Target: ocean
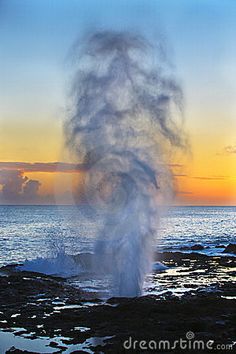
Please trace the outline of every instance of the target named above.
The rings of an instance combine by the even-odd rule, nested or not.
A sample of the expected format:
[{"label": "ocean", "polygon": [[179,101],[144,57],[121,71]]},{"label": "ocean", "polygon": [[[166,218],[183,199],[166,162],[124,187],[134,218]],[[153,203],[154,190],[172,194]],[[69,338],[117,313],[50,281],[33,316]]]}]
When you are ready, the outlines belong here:
[{"label": "ocean", "polygon": [[[222,252],[227,244],[235,242],[236,207],[173,207],[161,214],[159,231],[157,230],[154,247],[156,251],[152,271],[146,276],[142,289],[142,295],[152,295],[142,297],[140,301],[136,298],[126,303],[123,297],[120,304],[115,301],[113,290],[113,281],[110,272],[100,272],[99,263],[88,263],[94,259],[93,251],[97,233],[103,226],[99,216],[87,207],[83,206],[0,206],[0,266],[12,263],[23,264],[16,267],[4,267],[0,269],[1,291],[0,332],[0,352],[3,353],[13,346],[22,350],[39,353],[56,353],[60,347],[68,354],[78,350],[84,350],[89,353],[93,353],[92,346],[104,345],[103,340],[114,338],[114,332],[107,327],[107,318],[113,319],[120,314],[123,323],[124,314],[128,318],[140,310],[140,306],[147,306],[148,318],[145,310],[140,321],[146,316],[145,323],[165,325],[173,331],[173,323],[188,328],[182,333],[191,333],[192,328],[200,333],[207,323],[216,331],[217,321],[220,327],[216,333],[217,339],[226,321],[220,320],[219,313],[223,313],[224,318],[233,318],[231,307],[235,300],[235,255]],[[98,308],[103,308],[99,322],[99,335],[95,336],[90,330],[92,324],[87,325],[88,317],[93,322],[93,310],[96,317]],[[191,247],[201,243],[203,249],[193,251]],[[79,343],[71,341],[75,330]],[[101,327],[106,329],[109,336],[100,334]],[[166,317],[160,321],[159,314]],[[191,322],[186,323],[183,315]],[[85,322],[80,321],[84,314]],[[58,274],[60,278],[50,277]],[[180,309],[187,306],[183,313]],[[163,301],[168,300],[167,306]],[[178,322],[179,315],[182,320]]]},{"label": "ocean", "polygon": [[[96,214],[85,206],[0,206],[0,266],[9,264],[22,262],[40,257],[45,258],[54,256],[62,249],[68,254],[74,254],[93,251],[97,231],[102,229],[102,222]],[[166,211],[161,213],[159,230],[157,230],[155,240],[156,248],[161,251],[166,250],[172,251],[177,250],[197,244],[205,246],[200,252],[212,255],[222,253],[223,248],[219,248],[220,245],[225,246],[231,242],[235,242],[236,238],[236,207],[200,206],[194,206],[188,207],[183,206],[181,207],[171,207]]]}]

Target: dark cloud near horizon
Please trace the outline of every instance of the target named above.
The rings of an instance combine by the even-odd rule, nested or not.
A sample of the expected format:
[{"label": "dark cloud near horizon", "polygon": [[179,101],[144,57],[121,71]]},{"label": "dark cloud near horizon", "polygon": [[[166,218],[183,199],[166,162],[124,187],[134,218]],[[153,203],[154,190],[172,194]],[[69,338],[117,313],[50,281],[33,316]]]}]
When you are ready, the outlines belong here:
[{"label": "dark cloud near horizon", "polygon": [[31,180],[27,180],[23,187],[23,196],[27,197],[27,199],[30,198],[34,198],[37,194],[39,190],[41,183],[37,180],[33,180],[29,179]]},{"label": "dark cloud near horizon", "polygon": [[[49,172],[53,173],[60,172],[64,173],[81,172],[85,172],[89,169],[89,165],[87,164],[78,164],[63,162],[36,162],[34,163],[24,162],[0,161],[0,171],[3,170],[20,170],[26,172],[45,172],[45,173]],[[168,167],[172,169],[185,167],[183,165],[174,163],[170,163],[169,162]]]},{"label": "dark cloud near horizon", "polygon": [[0,169],[15,170],[22,170],[26,172],[80,172],[85,171],[89,167],[85,164],[77,164],[62,162],[45,162],[47,163],[39,162],[32,163],[24,162],[0,162]]},{"label": "dark cloud near horizon", "polygon": [[36,199],[38,195],[39,188],[41,184],[38,180],[33,180],[24,175],[23,171],[19,170],[8,170],[0,170],[0,183],[1,189],[0,196],[0,200],[4,202],[23,202],[23,203],[32,201]]}]

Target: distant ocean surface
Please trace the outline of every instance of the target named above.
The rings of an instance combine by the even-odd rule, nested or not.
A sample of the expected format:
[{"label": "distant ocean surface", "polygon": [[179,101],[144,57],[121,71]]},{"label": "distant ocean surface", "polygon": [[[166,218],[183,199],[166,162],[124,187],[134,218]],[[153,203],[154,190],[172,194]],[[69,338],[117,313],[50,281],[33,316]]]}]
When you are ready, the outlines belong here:
[{"label": "distant ocean surface", "polygon": [[[15,262],[21,262],[27,259],[34,259],[38,257],[50,257],[56,255],[58,250],[64,249],[67,254],[76,254],[82,252],[92,252],[97,230],[102,230],[102,223],[92,210],[88,210],[87,206],[0,206],[0,266]],[[212,254],[219,253],[223,250],[215,246],[225,245],[236,240],[236,207],[193,207],[171,207],[167,212],[163,213],[160,219],[160,226],[156,236],[156,245],[157,249],[174,251],[186,246],[190,246],[196,244],[201,244],[208,247],[201,252]]]}]

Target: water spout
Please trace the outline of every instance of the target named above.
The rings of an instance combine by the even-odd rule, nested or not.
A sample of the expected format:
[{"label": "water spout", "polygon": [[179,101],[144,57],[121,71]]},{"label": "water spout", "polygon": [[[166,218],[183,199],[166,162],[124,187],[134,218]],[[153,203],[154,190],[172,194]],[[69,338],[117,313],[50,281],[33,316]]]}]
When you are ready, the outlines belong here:
[{"label": "water spout", "polygon": [[[94,251],[100,262],[104,262],[104,268],[113,275],[112,294],[118,296],[137,296],[141,294],[145,275],[150,271],[153,252],[153,237],[157,230],[158,216],[158,205],[172,195],[172,175],[164,156],[165,149],[184,146],[180,127],[176,118],[181,115],[182,93],[177,83],[166,74],[165,63],[152,46],[145,38],[134,33],[103,31],[89,35],[78,49],[78,67],[73,86],[73,101],[71,114],[65,125],[67,144],[76,155],[79,162],[87,166],[84,188],[84,193],[87,203],[102,215],[104,223],[102,231],[98,233]],[[156,55],[159,60],[156,64],[152,57]]]}]

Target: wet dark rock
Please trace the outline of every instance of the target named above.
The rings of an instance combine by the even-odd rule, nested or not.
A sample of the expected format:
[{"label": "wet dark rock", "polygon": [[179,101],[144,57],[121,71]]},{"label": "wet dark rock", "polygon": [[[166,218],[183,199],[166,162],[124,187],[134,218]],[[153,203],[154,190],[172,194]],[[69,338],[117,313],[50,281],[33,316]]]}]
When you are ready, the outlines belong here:
[{"label": "wet dark rock", "polygon": [[196,244],[192,246],[184,246],[179,249],[182,250],[202,250],[206,248],[210,248],[208,247],[209,246],[205,247],[200,244]]},{"label": "wet dark rock", "polygon": [[7,351],[6,352],[5,354],[13,354],[11,353],[16,354],[24,354],[22,353],[27,354],[39,354],[35,352],[32,352],[24,350],[23,351],[18,349],[17,350],[14,346],[12,347]]},{"label": "wet dark rock", "polygon": [[200,244],[196,244],[192,246],[191,245],[191,250],[203,250],[204,248],[205,247]]},{"label": "wet dark rock", "polygon": [[210,269],[219,265],[227,267],[236,267],[236,257],[232,256],[223,257],[219,256],[211,256],[199,253],[194,252],[190,253],[178,252],[157,252],[155,256],[155,261],[160,261],[164,264],[168,266],[189,266],[194,260],[194,269],[200,268],[201,269],[206,268]]},{"label": "wet dark rock", "polygon": [[[94,353],[102,352],[107,353],[124,353],[123,342],[131,336],[136,340],[159,340],[163,339],[173,341],[180,338],[184,338],[187,332],[193,331],[197,339],[214,340],[220,343],[231,343],[235,340],[236,302],[236,283],[226,280],[212,283],[200,289],[196,285],[196,281],[200,274],[199,270],[204,270],[208,275],[220,268],[225,269],[235,266],[236,257],[231,256],[217,257],[212,257],[194,252],[188,254],[180,252],[164,252],[156,254],[156,259],[167,265],[181,266],[188,270],[193,284],[193,290],[184,293],[182,297],[176,296],[169,290],[158,296],[154,295],[144,296],[137,298],[111,298],[105,303],[94,296],[71,286],[65,279],[47,276],[37,273],[15,271],[14,267],[10,269],[1,269],[1,273],[5,272],[5,276],[0,276],[0,315],[1,327],[8,330],[13,327],[25,328],[24,334],[34,332],[35,336],[50,337],[50,347],[60,351],[72,344],[80,344],[85,342],[88,338],[114,336],[105,342],[103,346],[99,345],[94,347]],[[174,276],[163,273],[157,276],[168,277],[172,288],[177,287],[179,278],[187,288],[191,287],[185,281],[184,272],[177,272]],[[53,338],[59,335],[65,337],[60,347]],[[28,353],[14,348],[7,353]],[[83,304],[89,302],[97,306],[87,306]],[[79,326],[86,327],[86,331],[80,330]],[[65,307],[62,305],[79,305],[72,307]],[[83,350],[77,350],[73,353],[83,353]],[[127,352],[138,353],[141,351],[133,350]]]},{"label": "wet dark rock", "polygon": [[236,254],[236,244],[234,244],[230,243],[225,249],[223,252],[224,253],[231,253]]}]

